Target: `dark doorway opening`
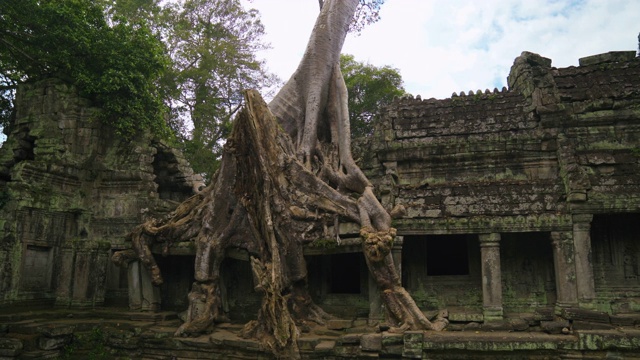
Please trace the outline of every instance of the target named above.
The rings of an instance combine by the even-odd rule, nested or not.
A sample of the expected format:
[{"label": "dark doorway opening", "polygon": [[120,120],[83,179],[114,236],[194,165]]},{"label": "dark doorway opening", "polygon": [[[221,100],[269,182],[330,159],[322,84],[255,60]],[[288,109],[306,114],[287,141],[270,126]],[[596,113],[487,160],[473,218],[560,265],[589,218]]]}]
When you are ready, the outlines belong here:
[{"label": "dark doorway opening", "polygon": [[338,294],[357,294],[361,293],[361,273],[363,258],[362,254],[358,253],[331,254],[330,261],[331,266],[330,277],[330,292]]},{"label": "dark doorway opening", "polygon": [[194,268],[195,256],[183,256],[171,255],[166,257],[156,256],[156,260],[162,272],[165,281],[161,287],[162,310],[181,311],[188,309],[188,296],[194,277]]},{"label": "dark doorway opening", "polygon": [[469,275],[468,243],[465,235],[435,235],[426,237],[427,276]]}]

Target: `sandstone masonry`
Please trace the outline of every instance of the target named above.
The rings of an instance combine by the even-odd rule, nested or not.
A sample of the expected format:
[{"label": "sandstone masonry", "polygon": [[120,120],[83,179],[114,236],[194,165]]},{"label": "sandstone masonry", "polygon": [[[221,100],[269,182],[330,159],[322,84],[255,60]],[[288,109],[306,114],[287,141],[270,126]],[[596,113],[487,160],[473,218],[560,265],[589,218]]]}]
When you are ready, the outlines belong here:
[{"label": "sandstone masonry", "polygon": [[0,305],[42,303],[66,306],[95,306],[128,301],[126,272],[114,267],[109,260],[112,251],[125,248],[124,235],[148,216],[158,216],[173,209],[178,202],[189,196],[200,179],[193,172],[181,154],[164,143],[145,137],[131,141],[124,141],[94,119],[100,110],[78,95],[75,88],[57,80],[47,80],[38,83],[22,85],[17,92],[15,120],[0,151]]}]

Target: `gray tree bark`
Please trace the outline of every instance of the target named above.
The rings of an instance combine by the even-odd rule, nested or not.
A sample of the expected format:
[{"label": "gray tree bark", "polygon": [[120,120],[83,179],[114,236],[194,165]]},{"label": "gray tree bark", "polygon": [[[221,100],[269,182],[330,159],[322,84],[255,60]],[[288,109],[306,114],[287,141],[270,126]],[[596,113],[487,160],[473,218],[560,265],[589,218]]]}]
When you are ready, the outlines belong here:
[{"label": "gray tree bark", "polygon": [[232,133],[225,147],[220,168],[209,187],[182,204],[168,218],[150,221],[135,228],[129,236],[135,251],[115,254],[114,261],[123,261],[132,256],[138,257],[151,273],[154,284],[162,284],[162,275],[149,248],[155,242],[161,242],[168,246],[177,241],[194,241],[196,245],[195,280],[190,294],[187,321],[177,330],[176,335],[198,334],[207,330],[217,321],[224,321],[221,300],[220,268],[228,247],[241,248],[249,251],[257,290],[263,292],[263,301],[257,319],[245,325],[241,335],[261,338],[277,355],[298,358],[296,328],[308,321],[323,323],[330,316],[312,302],[307,289],[307,272],[301,246],[316,239],[331,237],[326,228],[337,219],[358,223],[367,265],[378,286],[392,325],[397,329],[439,330],[448,324],[444,318],[430,323],[401,284],[390,252],[395,236],[395,229],[391,227],[391,217],[374,195],[373,187],[351,157],[346,85],[340,71],[339,55],[359,0],[326,0],[318,17],[303,58],[293,75],[268,106],[256,91],[245,92],[245,105],[235,121]]}]

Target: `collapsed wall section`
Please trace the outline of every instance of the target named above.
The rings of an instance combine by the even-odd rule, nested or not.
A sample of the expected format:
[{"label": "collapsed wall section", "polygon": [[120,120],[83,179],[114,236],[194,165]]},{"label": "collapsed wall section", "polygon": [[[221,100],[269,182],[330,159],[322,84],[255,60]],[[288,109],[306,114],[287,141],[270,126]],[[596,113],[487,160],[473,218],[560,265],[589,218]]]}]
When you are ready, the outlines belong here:
[{"label": "collapsed wall section", "polygon": [[148,135],[126,142],[97,120],[100,110],[79,95],[74,87],[56,79],[49,79],[40,82],[21,85],[17,91],[15,115],[8,138],[0,150],[0,190],[3,200],[0,209],[0,304],[53,303],[60,305],[92,306],[102,305],[108,297],[127,297],[124,273],[113,268],[109,258],[113,250],[124,248],[124,235],[148,216],[167,212],[175,208],[175,202],[190,196],[200,180],[190,169],[180,153]]}]

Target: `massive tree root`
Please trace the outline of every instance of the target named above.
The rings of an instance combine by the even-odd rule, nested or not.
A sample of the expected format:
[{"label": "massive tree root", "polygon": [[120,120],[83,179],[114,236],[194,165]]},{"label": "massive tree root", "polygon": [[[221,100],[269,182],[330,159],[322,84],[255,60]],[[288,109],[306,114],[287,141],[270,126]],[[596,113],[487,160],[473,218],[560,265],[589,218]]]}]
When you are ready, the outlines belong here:
[{"label": "massive tree root", "polygon": [[[176,335],[187,335],[205,332],[216,322],[226,319],[222,311],[220,269],[227,250],[231,248],[245,249],[250,255],[256,290],[264,294],[257,320],[246,325],[241,335],[260,338],[275,354],[296,359],[298,330],[308,321],[323,323],[329,316],[311,301],[306,285],[307,269],[302,250],[303,245],[317,239],[335,237],[326,230],[337,221],[360,224],[364,256],[370,272],[377,284],[392,326],[399,330],[440,330],[447,324],[446,319],[428,320],[401,284],[390,252],[395,236],[389,213],[375,197],[372,186],[351,156],[346,87],[339,68],[338,58],[350,20],[359,0],[327,0],[315,26],[306,54],[297,71],[268,106],[256,91],[245,92],[245,105],[235,121],[231,136],[225,145],[220,168],[209,187],[182,204],[165,219],[150,221],[135,228],[130,235],[135,255],[152,274],[154,284],[162,284],[162,276],[149,248],[154,243],[161,242],[167,247],[177,241],[194,241],[196,245],[195,280],[190,295],[187,321],[177,330]],[[135,256],[129,251],[114,255],[114,260],[125,261]]]}]

